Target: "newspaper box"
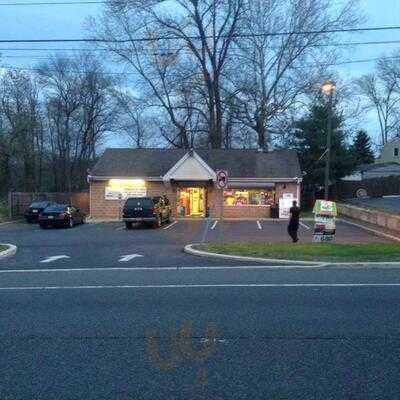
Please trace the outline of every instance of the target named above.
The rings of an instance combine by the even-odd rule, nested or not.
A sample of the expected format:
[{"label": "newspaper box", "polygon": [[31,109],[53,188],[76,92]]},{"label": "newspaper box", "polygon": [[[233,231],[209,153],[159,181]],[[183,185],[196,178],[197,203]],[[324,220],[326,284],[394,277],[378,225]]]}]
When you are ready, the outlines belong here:
[{"label": "newspaper box", "polygon": [[314,231],[313,242],[320,242],[333,241],[336,231],[336,227],[337,207],[335,202],[322,200],[317,200],[313,210],[315,223],[314,226]]}]

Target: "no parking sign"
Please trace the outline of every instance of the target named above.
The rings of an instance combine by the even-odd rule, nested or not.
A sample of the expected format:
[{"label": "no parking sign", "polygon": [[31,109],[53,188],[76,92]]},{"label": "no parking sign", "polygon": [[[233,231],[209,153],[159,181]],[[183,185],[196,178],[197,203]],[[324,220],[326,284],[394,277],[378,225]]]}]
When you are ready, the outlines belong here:
[{"label": "no parking sign", "polygon": [[228,171],[224,170],[218,170],[216,174],[217,174],[217,186],[221,189],[223,189],[227,187],[228,181]]}]

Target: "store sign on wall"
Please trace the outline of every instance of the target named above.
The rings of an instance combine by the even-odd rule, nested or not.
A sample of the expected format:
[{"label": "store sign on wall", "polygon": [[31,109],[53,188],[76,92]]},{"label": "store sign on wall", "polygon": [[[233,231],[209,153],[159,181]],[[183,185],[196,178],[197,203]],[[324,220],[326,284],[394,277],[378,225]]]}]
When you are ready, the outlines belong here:
[{"label": "store sign on wall", "polygon": [[145,197],[147,196],[147,192],[146,188],[126,189],[122,189],[109,187],[105,187],[105,199],[108,200],[125,200],[129,198],[138,197]]}]

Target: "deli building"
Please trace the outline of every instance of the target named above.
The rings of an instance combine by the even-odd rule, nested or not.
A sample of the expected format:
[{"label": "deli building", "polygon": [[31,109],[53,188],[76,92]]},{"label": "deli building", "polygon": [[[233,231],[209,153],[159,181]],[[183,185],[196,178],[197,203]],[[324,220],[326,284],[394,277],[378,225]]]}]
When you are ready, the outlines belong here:
[{"label": "deli building", "polygon": [[[286,149],[267,152],[255,150],[231,150],[217,149],[195,150],[171,149],[134,149],[112,148],[106,150],[89,174],[88,179],[90,186],[90,213],[92,218],[105,219],[118,219],[124,202],[128,197],[148,197],[166,195],[170,201],[174,218],[221,218],[271,218],[271,209],[279,203],[281,217],[285,217],[292,200],[300,198],[301,172],[296,151]],[[223,189],[218,188],[217,171],[226,171],[228,175],[227,186]]]}]

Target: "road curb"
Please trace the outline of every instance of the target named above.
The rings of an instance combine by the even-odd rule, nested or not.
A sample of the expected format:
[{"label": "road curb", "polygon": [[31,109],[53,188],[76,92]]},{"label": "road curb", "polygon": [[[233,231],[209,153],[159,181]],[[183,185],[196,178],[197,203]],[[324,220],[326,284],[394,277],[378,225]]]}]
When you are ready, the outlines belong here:
[{"label": "road curb", "polygon": [[5,259],[3,258],[9,257],[16,254],[17,250],[17,246],[10,244],[3,244],[1,245],[6,246],[9,248],[1,252],[0,253],[0,259]]},{"label": "road curb", "polygon": [[269,268],[307,268],[311,269],[340,267],[343,268],[366,268],[387,269],[389,268],[400,269],[400,262],[325,262],[305,261],[274,259],[240,256],[208,252],[196,249],[193,247],[201,244],[189,244],[184,247],[185,253],[201,257],[208,257],[241,261],[247,261],[261,263],[268,263],[281,264],[283,265],[271,266]]},{"label": "road curb", "polygon": [[207,252],[202,250],[195,249],[194,246],[201,244],[189,244],[184,247],[185,253],[202,257],[209,257],[242,261],[246,261],[264,263],[288,264],[300,266],[306,266],[309,268],[317,268],[328,264],[324,262],[303,261],[278,259],[273,259],[254,257],[240,256],[224,254]]}]

